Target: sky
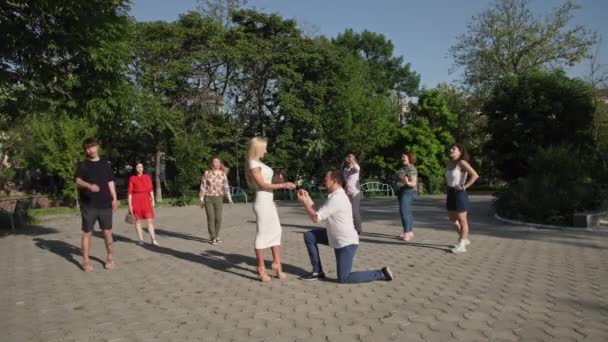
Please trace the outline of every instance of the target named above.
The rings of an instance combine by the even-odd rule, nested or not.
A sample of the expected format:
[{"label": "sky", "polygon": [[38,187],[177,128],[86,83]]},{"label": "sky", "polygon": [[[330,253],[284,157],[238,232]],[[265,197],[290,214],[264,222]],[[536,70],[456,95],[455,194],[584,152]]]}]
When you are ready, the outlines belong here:
[{"label": "sky", "polygon": [[[453,65],[448,49],[456,42],[457,36],[466,32],[466,27],[472,17],[492,5],[493,0],[250,0],[248,6],[269,13],[278,13],[287,18],[294,19],[304,28],[329,37],[333,37],[349,28],[359,31],[366,30],[384,34],[395,46],[395,55],[401,55],[421,77],[421,86],[431,88],[442,82],[451,82],[460,79],[458,72],[450,73]],[[180,14],[197,8],[198,2],[194,0],[132,0],[131,13],[138,21],[175,21]],[[608,64],[608,20],[604,20],[608,12],[608,0],[574,0],[580,7],[571,23],[584,25],[604,37],[604,43],[599,46],[598,61],[602,64]],[[541,15],[562,4],[564,0],[530,0],[532,11]],[[584,62],[567,70],[572,77],[583,77],[588,74],[589,62]]]}]

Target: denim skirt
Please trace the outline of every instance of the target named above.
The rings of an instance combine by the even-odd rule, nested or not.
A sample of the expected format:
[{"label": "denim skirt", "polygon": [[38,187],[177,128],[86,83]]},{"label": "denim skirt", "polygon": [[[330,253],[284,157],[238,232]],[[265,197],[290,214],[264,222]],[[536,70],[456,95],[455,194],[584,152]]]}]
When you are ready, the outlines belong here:
[{"label": "denim skirt", "polygon": [[458,190],[452,187],[448,187],[447,192],[446,207],[448,211],[467,212],[469,208],[468,194],[467,194],[466,190]]}]

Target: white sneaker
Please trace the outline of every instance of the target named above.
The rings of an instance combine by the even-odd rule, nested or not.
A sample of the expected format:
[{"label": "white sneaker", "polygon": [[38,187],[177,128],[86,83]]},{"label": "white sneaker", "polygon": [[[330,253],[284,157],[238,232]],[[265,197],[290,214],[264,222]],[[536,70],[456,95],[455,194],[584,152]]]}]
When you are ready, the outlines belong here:
[{"label": "white sneaker", "polygon": [[452,248],[451,252],[457,254],[461,253],[465,253],[467,251],[464,242],[461,242],[453,248]]},{"label": "white sneaker", "polygon": [[463,243],[465,247],[466,246],[467,246],[471,244],[470,240],[468,239],[461,239],[463,240],[459,240],[457,244],[453,245],[453,248],[456,248],[459,244]]}]

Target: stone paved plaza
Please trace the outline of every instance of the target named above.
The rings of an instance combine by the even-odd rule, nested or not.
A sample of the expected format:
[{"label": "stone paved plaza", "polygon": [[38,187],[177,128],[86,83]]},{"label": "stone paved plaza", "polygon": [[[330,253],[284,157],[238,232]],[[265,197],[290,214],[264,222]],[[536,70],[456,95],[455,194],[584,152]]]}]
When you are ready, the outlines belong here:
[{"label": "stone paved plaza", "polygon": [[370,199],[363,202],[364,232],[355,262],[355,270],[375,269],[388,264],[395,273],[395,281],[342,286],[335,282],[335,257],[328,247],[319,248],[329,280],[308,282],[296,279],[311,269],[301,234],[313,226],[295,202],[278,203],[283,229],[283,264],[290,278],[264,283],[256,281],[253,245],[255,226],[251,204],[238,204],[224,207],[223,243],[214,247],[208,243],[203,211],[198,207],[158,208],[156,223],[160,247],[135,245],[135,231],[123,222],[124,208],[115,214],[116,270],[103,270],[104,247],[100,235],[92,239],[95,273],[85,274],[79,267],[79,216],[64,216],[51,218],[17,235],[0,236],[0,341],[400,341],[608,341],[608,232],[539,230],[502,224],[492,218],[491,196],[472,196],[471,222],[472,234],[468,253],[456,256],[447,251],[457,238],[446,222],[442,197],[422,196],[415,203],[415,239],[408,244],[395,238],[401,231],[396,199]]}]

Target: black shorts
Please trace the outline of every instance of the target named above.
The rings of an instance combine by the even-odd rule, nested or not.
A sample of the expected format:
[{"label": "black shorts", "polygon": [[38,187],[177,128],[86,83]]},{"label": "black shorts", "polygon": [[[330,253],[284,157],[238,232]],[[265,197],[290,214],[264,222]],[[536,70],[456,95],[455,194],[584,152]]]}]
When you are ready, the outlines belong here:
[{"label": "black shorts", "polygon": [[113,211],[112,208],[96,208],[81,206],[82,227],[82,231],[87,233],[93,231],[94,226],[96,222],[99,222],[99,226],[101,230],[111,230],[112,228]]},{"label": "black shorts", "polygon": [[468,195],[465,190],[457,190],[452,187],[448,187],[447,192],[446,207],[448,211],[463,212],[467,212],[469,207]]}]

